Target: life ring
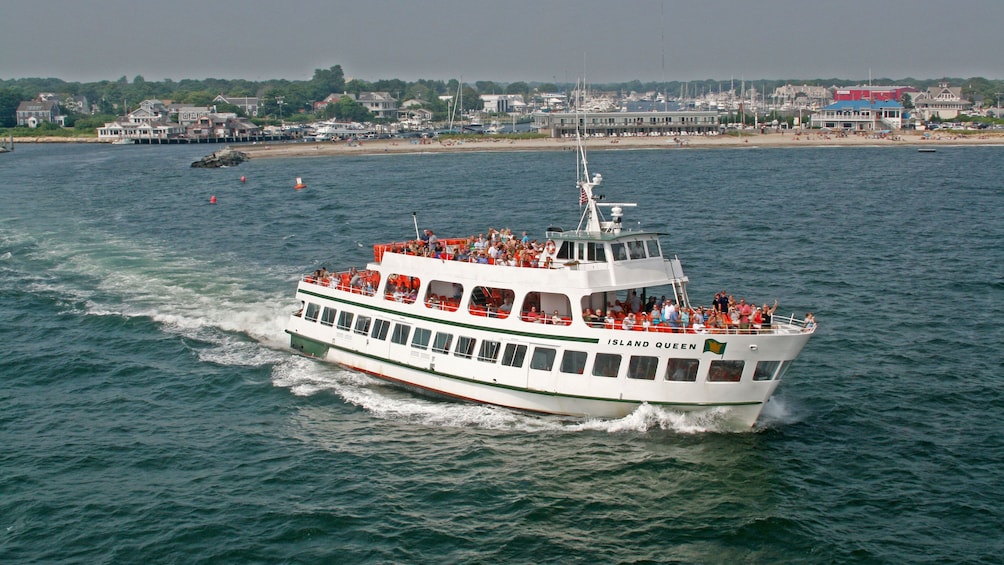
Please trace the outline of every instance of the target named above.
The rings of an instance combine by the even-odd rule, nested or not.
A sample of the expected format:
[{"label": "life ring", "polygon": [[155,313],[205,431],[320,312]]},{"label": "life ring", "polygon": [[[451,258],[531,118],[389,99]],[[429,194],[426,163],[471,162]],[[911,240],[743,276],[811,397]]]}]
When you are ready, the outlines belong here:
[{"label": "life ring", "polygon": [[548,240],[546,243],[545,247],[545,251],[550,255],[554,255],[556,248],[556,246],[553,240]]}]

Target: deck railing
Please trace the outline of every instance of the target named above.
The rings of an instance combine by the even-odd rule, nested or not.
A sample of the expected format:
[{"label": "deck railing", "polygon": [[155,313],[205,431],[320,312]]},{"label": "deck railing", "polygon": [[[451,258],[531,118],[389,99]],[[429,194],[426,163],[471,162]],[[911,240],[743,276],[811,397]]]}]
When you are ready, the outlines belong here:
[{"label": "deck railing", "polygon": [[[726,327],[705,327],[698,329],[691,327],[675,330],[664,324],[657,325],[646,328],[640,323],[630,329],[624,329],[618,319],[614,324],[585,324],[593,328],[615,331],[658,333],[678,333],[712,335],[758,335],[815,333],[815,326],[807,328],[804,320],[796,318],[794,314],[786,315],[774,314],[770,328],[758,328],[751,324],[746,328],[730,325]],[[311,274],[301,275],[301,281],[346,292],[368,296],[375,296],[376,287],[371,285],[355,286],[345,284],[341,277],[342,273],[331,273],[327,279],[318,278]],[[526,319],[525,314],[519,317],[526,323],[540,323],[548,325],[550,320],[542,317],[536,322]],[[508,316],[491,315],[471,312],[471,315],[478,315],[495,318],[504,318]],[[571,325],[571,317],[564,315],[562,325]],[[439,309],[453,312],[459,309],[456,307],[439,307]]]}]

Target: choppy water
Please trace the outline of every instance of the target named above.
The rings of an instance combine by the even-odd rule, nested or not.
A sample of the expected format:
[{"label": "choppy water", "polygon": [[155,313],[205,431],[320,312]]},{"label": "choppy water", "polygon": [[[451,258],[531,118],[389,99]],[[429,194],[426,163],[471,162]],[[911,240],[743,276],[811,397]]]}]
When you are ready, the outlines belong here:
[{"label": "choppy water", "polygon": [[[934,154],[899,148],[592,151],[590,169],[603,174],[610,199],[643,203],[625,220],[667,232],[663,244],[680,255],[691,279],[690,296],[700,302],[722,289],[758,300],[780,299],[782,313],[814,311],[822,327],[789,373],[753,434],[718,433],[711,424],[647,408],[616,422],[568,421],[419,397],[364,376],[289,354],[283,328],[300,272],[362,263],[371,255],[370,243],[413,234],[412,212],[440,234],[468,234],[504,225],[539,236],[546,225],[575,226],[578,213],[572,153],[409,155],[253,161],[232,169],[194,170],[187,166],[214,147],[19,146],[0,163],[0,563],[620,562],[998,562],[1004,550],[1004,397],[1004,306],[1004,185],[999,168],[1004,148],[941,148]],[[291,190],[297,175],[309,189]]]}]

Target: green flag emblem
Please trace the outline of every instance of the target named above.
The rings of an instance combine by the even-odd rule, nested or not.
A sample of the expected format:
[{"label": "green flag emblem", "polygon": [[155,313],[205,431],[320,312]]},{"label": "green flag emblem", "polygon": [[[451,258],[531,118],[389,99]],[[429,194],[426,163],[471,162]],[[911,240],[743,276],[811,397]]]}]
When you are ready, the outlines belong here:
[{"label": "green flag emblem", "polygon": [[724,354],[725,350],[727,344],[713,339],[705,339],[703,351],[706,352],[712,352],[713,354],[720,355]]}]

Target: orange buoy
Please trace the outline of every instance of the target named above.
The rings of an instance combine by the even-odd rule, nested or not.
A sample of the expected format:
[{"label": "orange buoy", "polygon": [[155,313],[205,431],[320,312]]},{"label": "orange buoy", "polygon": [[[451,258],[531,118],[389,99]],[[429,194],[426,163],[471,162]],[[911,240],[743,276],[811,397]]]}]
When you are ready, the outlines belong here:
[{"label": "orange buoy", "polygon": [[301,176],[296,178],[296,183],[294,187],[294,189],[298,189],[297,190],[301,189],[306,188],[306,184],[302,182]]},{"label": "orange buoy", "polygon": [[246,177],[242,175],[240,178],[240,181],[243,183],[247,182],[246,181]]},{"label": "orange buoy", "polygon": [[214,205],[217,201],[217,199],[215,195],[212,195],[210,199],[210,203]]}]

